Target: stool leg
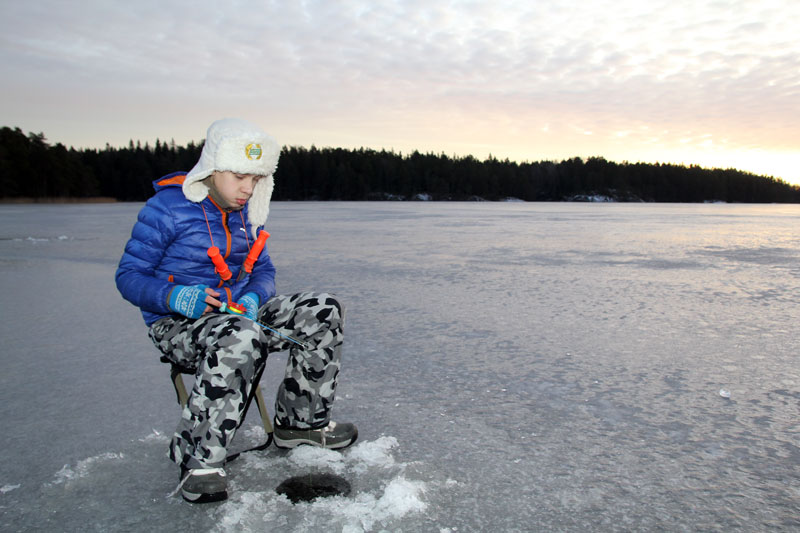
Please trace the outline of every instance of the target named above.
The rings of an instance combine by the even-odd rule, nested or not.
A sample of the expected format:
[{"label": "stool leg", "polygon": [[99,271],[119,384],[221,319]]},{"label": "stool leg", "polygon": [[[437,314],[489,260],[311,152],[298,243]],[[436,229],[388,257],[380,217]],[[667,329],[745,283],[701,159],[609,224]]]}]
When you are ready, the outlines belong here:
[{"label": "stool leg", "polygon": [[[273,429],[268,412],[259,383],[261,375],[260,371],[256,379],[254,388],[252,389],[250,399],[247,404],[240,423],[244,421],[248,407],[254,396],[258,409],[267,437],[266,442],[262,444],[246,450],[229,455],[226,459],[228,461],[233,461],[242,453],[249,451],[262,450],[266,448],[271,444],[273,437]],[[188,400],[188,394],[183,380],[181,371],[173,365],[170,372],[171,378],[176,394],[178,402],[181,407],[186,407]]]},{"label": "stool leg", "polygon": [[255,396],[257,405],[262,421],[265,430],[268,435],[274,432],[271,423],[269,414],[267,410],[266,406],[260,387],[260,385],[256,385]]},{"label": "stool leg", "polygon": [[178,402],[181,407],[185,407],[187,403],[188,399],[188,394],[186,390],[184,382],[180,372],[173,366],[171,370],[171,377],[173,384],[177,397]]}]

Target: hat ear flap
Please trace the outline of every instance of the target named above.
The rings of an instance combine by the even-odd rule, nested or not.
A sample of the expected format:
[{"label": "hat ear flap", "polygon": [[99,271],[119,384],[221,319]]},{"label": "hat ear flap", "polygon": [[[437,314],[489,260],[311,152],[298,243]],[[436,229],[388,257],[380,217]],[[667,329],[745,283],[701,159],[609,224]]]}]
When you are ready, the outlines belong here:
[{"label": "hat ear flap", "polygon": [[198,203],[204,200],[208,196],[209,188],[202,181],[214,171],[210,171],[204,176],[201,174],[194,174],[193,178],[190,182],[188,179],[184,181],[182,188],[185,197],[190,201]]},{"label": "hat ear flap", "polygon": [[274,187],[273,175],[268,175],[258,180],[254,188],[253,193],[248,203],[248,220],[252,227],[253,238],[257,237],[258,227],[263,226],[266,222],[268,216],[271,197]]}]

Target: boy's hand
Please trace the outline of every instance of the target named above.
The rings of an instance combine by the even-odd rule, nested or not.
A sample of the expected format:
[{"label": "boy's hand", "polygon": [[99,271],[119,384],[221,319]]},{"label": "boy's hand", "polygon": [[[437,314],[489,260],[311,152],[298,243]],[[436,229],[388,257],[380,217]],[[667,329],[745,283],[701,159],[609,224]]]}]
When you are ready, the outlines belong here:
[{"label": "boy's hand", "polygon": [[220,294],[204,285],[189,286],[181,285],[176,285],[170,292],[168,300],[168,305],[171,310],[193,319],[199,318],[204,314],[221,305],[220,301],[214,298]]},{"label": "boy's hand", "polygon": [[246,310],[243,316],[247,317],[256,322],[258,313],[259,303],[259,298],[257,294],[252,292],[249,292],[244,295],[240,297],[239,301],[237,303],[245,307]]}]

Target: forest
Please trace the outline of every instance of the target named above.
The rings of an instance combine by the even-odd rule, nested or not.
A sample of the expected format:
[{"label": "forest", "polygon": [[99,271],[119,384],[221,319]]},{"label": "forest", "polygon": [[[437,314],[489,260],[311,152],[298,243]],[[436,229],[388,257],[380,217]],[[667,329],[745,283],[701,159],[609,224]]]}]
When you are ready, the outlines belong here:
[{"label": "forest", "polygon": [[[777,178],[730,169],[711,169],[673,164],[613,162],[601,157],[573,158],[560,161],[516,162],[489,157],[482,161],[470,156],[461,157],[416,152],[405,154],[382,150],[303,147],[283,147],[275,179],[274,200],[373,200],[496,201],[508,200],[539,201],[701,202],[758,203],[800,203],[800,188]],[[43,133],[25,133],[19,128],[1,127],[0,132],[0,198],[4,201],[45,201],[100,198],[121,201],[144,201],[153,194],[152,181],[170,172],[190,170],[199,157],[203,142],[178,146],[173,142],[157,141],[153,144],[130,141],[128,147],[78,150],[60,144],[50,145]]]}]

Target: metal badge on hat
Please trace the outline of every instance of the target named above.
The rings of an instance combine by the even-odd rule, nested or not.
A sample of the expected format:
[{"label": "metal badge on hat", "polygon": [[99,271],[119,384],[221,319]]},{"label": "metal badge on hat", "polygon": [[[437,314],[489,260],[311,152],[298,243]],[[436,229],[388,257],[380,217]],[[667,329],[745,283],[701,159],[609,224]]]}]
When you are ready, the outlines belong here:
[{"label": "metal badge on hat", "polygon": [[254,143],[250,143],[245,148],[245,153],[246,157],[250,160],[259,160],[262,156],[262,148],[260,144]]}]

